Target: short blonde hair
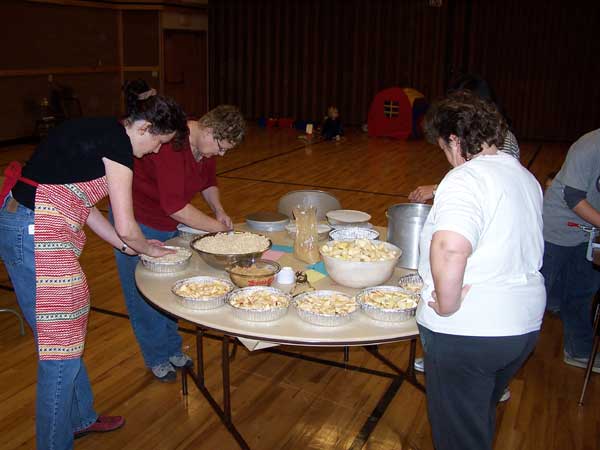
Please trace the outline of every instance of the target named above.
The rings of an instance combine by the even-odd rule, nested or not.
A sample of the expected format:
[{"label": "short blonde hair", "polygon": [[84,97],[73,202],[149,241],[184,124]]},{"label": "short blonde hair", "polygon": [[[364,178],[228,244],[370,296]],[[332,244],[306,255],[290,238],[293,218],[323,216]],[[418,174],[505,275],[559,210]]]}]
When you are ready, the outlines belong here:
[{"label": "short blonde hair", "polygon": [[237,107],[230,105],[219,105],[201,117],[198,121],[199,125],[204,128],[212,128],[212,133],[214,138],[220,141],[227,141],[234,146],[240,145],[245,135],[246,123],[241,113]]}]

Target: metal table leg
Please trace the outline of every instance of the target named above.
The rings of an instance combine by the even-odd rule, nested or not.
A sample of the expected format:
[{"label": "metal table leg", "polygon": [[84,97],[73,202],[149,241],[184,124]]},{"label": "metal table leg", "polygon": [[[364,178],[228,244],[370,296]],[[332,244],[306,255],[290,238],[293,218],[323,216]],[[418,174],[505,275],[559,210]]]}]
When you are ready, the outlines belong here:
[{"label": "metal table leg", "polygon": [[223,391],[223,407],[221,407],[210,392],[205,385],[204,366],[203,355],[203,341],[204,331],[199,327],[197,327],[196,338],[197,362],[197,373],[191,368],[184,368],[182,375],[182,389],[183,395],[188,395],[187,379],[188,375],[202,394],[236,441],[242,450],[250,450],[250,448],[233,423],[231,411],[230,378],[230,362],[229,345],[230,337],[226,335],[223,336],[222,343],[222,369]]},{"label": "metal table leg", "polygon": [[410,349],[408,366],[406,371],[401,369],[379,352],[377,345],[364,347],[367,352],[368,352],[400,376],[404,378],[414,386],[423,392],[425,392],[425,387],[417,380],[414,369],[414,364],[416,352],[416,338],[410,340]]},{"label": "metal table leg", "polygon": [[0,309],[0,312],[6,312],[14,314],[17,318],[18,318],[19,322],[20,335],[22,336],[25,334],[23,320],[21,314],[15,310],[11,308],[2,308],[4,309]]},{"label": "metal table leg", "polygon": [[[197,356],[197,373],[191,368],[184,368],[182,375],[182,391],[184,395],[188,395],[187,378],[189,376],[234,438],[242,450],[250,450],[250,448],[233,423],[231,408],[230,369],[230,361],[236,352],[229,353],[229,348],[231,337],[225,334],[221,339],[222,345],[221,353],[222,361],[223,408],[222,408],[205,386],[203,352],[203,341],[204,331],[197,326],[196,336]],[[405,372],[385,357],[379,353],[377,346],[364,346],[367,351],[394,371],[397,376],[389,375],[394,381],[386,393],[385,404],[389,403],[400,386],[403,380],[407,380],[417,388],[424,392],[425,388],[416,378],[414,370],[414,362],[416,351],[416,338],[410,340],[409,366]],[[367,438],[372,427],[364,434]],[[217,337],[209,334],[208,337],[215,338]],[[339,366],[343,367],[346,365],[340,363]],[[347,347],[343,350],[346,352]]]},{"label": "metal table leg", "polygon": [[584,383],[582,389],[581,395],[578,404],[582,407],[585,394],[587,387],[597,355],[600,345],[600,302],[596,307],[593,331],[594,337],[592,351],[591,351],[584,379]]}]

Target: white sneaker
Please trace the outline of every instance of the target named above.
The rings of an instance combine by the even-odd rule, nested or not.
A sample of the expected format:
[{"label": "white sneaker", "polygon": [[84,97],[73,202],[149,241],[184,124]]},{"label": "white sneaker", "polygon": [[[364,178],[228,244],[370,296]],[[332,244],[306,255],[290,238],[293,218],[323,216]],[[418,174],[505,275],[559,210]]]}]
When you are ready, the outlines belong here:
[{"label": "white sneaker", "polygon": [[176,369],[184,368],[182,367],[187,367],[189,368],[193,366],[193,362],[191,358],[191,357],[184,353],[180,353],[182,354],[172,356],[168,358],[170,362]]},{"label": "white sneaker", "polygon": [[509,387],[506,387],[502,395],[499,400],[499,402],[504,402],[508,401],[511,397],[511,393]]},{"label": "white sneaker", "polygon": [[422,358],[415,358],[414,365],[414,370],[423,373],[425,372],[424,365],[424,358],[420,357]]},{"label": "white sneaker", "polygon": [[152,372],[157,379],[162,382],[174,382],[176,379],[176,372],[173,366],[168,362],[162,363],[151,368]]},{"label": "white sneaker", "polygon": [[[565,363],[573,366],[582,368],[586,369],[588,364],[589,358],[584,358],[574,357],[565,351],[564,354],[564,359],[563,359]],[[600,356],[597,355],[592,368],[592,371],[596,373],[600,373]]]}]

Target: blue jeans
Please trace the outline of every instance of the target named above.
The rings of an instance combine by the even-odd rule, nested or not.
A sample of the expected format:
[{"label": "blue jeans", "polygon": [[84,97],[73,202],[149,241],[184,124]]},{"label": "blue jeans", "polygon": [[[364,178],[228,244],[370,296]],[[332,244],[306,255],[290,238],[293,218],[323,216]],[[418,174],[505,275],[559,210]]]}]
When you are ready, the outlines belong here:
[{"label": "blue jeans", "polygon": [[[177,330],[178,328],[177,320],[158,310],[146,301],[137,288],[135,281],[135,270],[139,260],[139,256],[128,256],[115,249],[116,261],[122,289],[133,330],[142,353],[146,366],[151,368],[164,363],[169,363],[169,356],[178,356],[182,354],[182,339]],[[177,231],[159,231],[139,223],[140,228],[147,239],[167,240],[176,236]],[[109,218],[113,221],[112,210]]]},{"label": "blue jeans", "polygon": [[571,247],[565,247],[546,242],[541,272],[545,279],[546,291],[560,297],[560,316],[563,323],[563,340],[564,350],[572,356],[579,358],[588,358],[591,351],[593,337],[591,315],[591,307],[593,298],[600,287],[600,273],[586,257],[587,243]]},{"label": "blue jeans", "polygon": [[[36,405],[36,438],[38,450],[46,449],[57,450],[73,448],[73,433],[92,425],[98,418],[93,406],[93,396],[89,379],[82,358],[62,360],[39,360]],[[16,293],[17,300],[25,318],[33,332],[37,348],[36,314],[35,316],[36,290],[34,248],[34,235],[30,233],[29,226],[34,224],[34,212],[20,204],[15,212],[8,212],[4,204],[0,211],[0,255],[5,265]],[[5,203],[11,198],[9,194]]]}]

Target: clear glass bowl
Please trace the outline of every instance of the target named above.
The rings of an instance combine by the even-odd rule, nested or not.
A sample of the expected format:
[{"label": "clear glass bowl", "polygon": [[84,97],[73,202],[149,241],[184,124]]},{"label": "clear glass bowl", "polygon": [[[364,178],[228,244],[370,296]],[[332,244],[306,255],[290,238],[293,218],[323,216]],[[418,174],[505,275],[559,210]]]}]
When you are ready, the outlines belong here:
[{"label": "clear glass bowl", "polygon": [[[225,268],[229,275],[233,283],[242,288],[250,286],[270,286],[274,280],[276,274],[281,270],[281,266],[277,262],[264,259],[247,258],[238,260]],[[253,269],[262,273],[252,273],[248,271]]]}]

